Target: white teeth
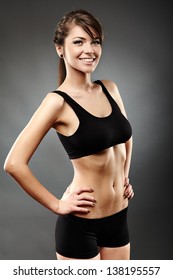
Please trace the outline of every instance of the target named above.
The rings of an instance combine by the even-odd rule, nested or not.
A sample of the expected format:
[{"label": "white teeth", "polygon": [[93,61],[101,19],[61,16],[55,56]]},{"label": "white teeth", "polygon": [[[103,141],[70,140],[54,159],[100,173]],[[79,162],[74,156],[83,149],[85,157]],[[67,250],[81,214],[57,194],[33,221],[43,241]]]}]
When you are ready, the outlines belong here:
[{"label": "white teeth", "polygon": [[94,58],[81,58],[81,60],[88,62],[93,62],[94,60]]}]

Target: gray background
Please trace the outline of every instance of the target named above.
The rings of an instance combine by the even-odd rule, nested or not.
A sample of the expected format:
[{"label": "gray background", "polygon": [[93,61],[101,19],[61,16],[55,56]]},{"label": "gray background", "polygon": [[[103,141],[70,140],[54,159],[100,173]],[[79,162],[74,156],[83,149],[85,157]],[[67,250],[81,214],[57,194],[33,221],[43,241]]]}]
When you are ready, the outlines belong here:
[{"label": "gray background", "polygon": [[[26,124],[46,94],[57,87],[57,67],[58,59],[52,42],[56,24],[65,12],[78,8],[84,8],[95,14],[99,18],[103,25],[105,33],[105,40],[103,48],[103,55],[99,66],[92,79],[111,79],[117,83],[133,128],[134,142],[134,149],[130,177],[136,193],[135,198],[130,202],[129,213],[129,224],[131,239],[131,259],[173,259],[173,244],[172,239],[173,233],[172,210],[173,181],[172,170],[172,103],[172,79],[171,75],[172,57],[171,12],[170,1],[139,1],[128,0],[108,1],[92,0],[82,1],[78,0],[74,1],[43,0],[31,1],[26,0],[10,1],[1,1],[0,30],[0,65],[1,69],[0,94],[1,98],[0,107],[1,132],[0,143],[1,152],[0,197],[0,259],[55,259],[54,246],[54,229],[56,216],[30,198],[17,184],[14,180],[3,171],[3,164],[6,156],[15,139]],[[46,136],[33,157],[30,165],[37,178],[54,194],[60,197],[70,181],[73,174],[72,167],[54,131],[52,129]]]}]

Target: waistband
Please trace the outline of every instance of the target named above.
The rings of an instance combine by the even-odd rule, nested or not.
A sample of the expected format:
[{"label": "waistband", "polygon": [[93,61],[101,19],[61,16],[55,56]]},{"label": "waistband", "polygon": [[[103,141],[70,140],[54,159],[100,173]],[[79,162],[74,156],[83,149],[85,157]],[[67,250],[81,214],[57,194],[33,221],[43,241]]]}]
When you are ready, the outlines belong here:
[{"label": "waistband", "polygon": [[115,219],[127,214],[128,209],[128,205],[127,207],[121,210],[120,211],[113,214],[112,215],[99,218],[87,218],[75,216],[74,214],[70,214],[64,215],[68,218],[76,222],[88,224],[86,223],[93,223],[93,224],[107,221],[114,218]]}]

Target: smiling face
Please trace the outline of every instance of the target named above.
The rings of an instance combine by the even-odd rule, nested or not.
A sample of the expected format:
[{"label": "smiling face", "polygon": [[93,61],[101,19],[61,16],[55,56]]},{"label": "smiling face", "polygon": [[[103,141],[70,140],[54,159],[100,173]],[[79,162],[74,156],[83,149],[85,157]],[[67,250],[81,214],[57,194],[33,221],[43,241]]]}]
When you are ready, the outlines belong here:
[{"label": "smiling face", "polygon": [[101,43],[100,39],[94,30],[91,30],[94,37],[90,37],[90,36],[83,28],[78,25],[73,25],[70,30],[67,37],[65,38],[64,45],[58,47],[58,51],[59,53],[63,53],[64,60],[66,67],[67,73],[73,71],[79,71],[85,73],[92,73],[95,69],[99,62],[101,56],[102,50]]}]

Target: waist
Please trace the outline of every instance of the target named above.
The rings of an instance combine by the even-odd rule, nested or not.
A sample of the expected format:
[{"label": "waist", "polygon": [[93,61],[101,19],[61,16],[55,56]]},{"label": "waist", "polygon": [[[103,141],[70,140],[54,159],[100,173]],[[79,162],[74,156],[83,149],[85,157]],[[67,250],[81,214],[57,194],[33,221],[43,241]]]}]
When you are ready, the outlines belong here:
[{"label": "waist", "polygon": [[84,158],[79,159],[72,161],[74,169],[74,177],[70,186],[72,191],[80,187],[89,187],[94,190],[93,195],[97,201],[94,207],[90,207],[90,212],[84,217],[95,218],[102,217],[106,215],[108,216],[122,209],[128,205],[128,200],[124,198],[124,184],[125,176],[124,172],[125,154],[125,149],[124,145],[118,145],[113,148],[113,147],[101,152],[101,153]]},{"label": "waist", "polygon": [[128,206],[128,199],[124,198],[124,181],[123,177],[115,178],[117,179],[113,181],[107,178],[102,178],[102,175],[100,175],[100,179],[98,181],[86,179],[81,181],[74,179],[70,186],[70,191],[74,191],[76,188],[81,187],[81,188],[86,187],[91,187],[93,190],[92,197],[93,195],[96,201],[96,202],[94,207],[87,207],[90,211],[89,213],[85,214],[78,213],[74,213],[74,215],[81,217],[90,218],[100,218],[105,216],[109,216],[119,211]]}]

